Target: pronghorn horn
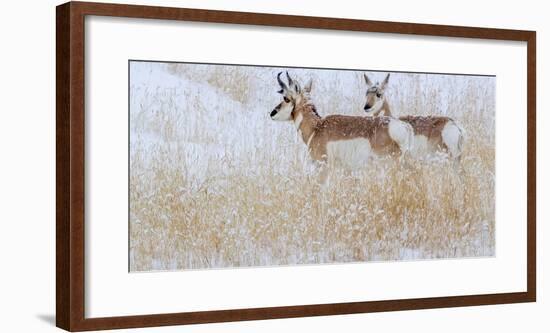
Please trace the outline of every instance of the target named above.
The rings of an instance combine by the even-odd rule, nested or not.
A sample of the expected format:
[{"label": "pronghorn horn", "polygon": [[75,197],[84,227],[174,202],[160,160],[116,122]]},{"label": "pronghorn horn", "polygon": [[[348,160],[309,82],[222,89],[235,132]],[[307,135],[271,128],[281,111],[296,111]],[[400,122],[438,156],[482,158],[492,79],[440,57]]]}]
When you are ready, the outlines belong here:
[{"label": "pronghorn horn", "polygon": [[277,76],[277,80],[283,90],[287,90],[288,88],[285,83],[281,80],[280,75],[281,77],[282,72],[279,72]]},{"label": "pronghorn horn", "polygon": [[286,75],[289,82],[290,86],[294,85],[294,81],[293,81],[288,73],[288,71],[286,71]]},{"label": "pronghorn horn", "polygon": [[291,89],[294,88],[294,89],[298,94],[301,90],[301,88],[298,82],[291,79],[291,78],[287,71],[286,74],[287,78],[289,82],[289,84]]}]

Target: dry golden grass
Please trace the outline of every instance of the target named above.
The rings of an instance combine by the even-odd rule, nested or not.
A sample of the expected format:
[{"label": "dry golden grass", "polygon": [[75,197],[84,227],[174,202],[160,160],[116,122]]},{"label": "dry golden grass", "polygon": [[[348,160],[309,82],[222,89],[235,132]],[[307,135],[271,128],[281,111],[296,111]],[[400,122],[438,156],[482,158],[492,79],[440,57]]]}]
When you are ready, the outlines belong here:
[{"label": "dry golden grass", "polygon": [[[205,77],[203,81],[169,67],[186,80],[218,86],[216,93],[226,93],[233,102],[220,103],[235,110],[227,114],[223,107],[212,111],[196,93],[183,90],[132,88],[134,99],[131,110],[130,239],[130,271],[190,269],[276,265],[335,263],[365,261],[476,257],[494,255],[494,135],[492,131],[494,112],[494,87],[480,92],[486,83],[469,78],[460,92],[446,98],[450,112],[466,130],[468,136],[462,161],[463,172],[459,174],[452,163],[444,159],[400,162],[390,159],[375,160],[363,169],[350,172],[332,168],[329,186],[319,186],[317,173],[309,163],[305,147],[289,124],[273,123],[264,115],[278,102],[277,97],[266,100],[257,110],[235,97],[238,88],[224,89],[222,80]],[[406,94],[403,88],[391,96],[396,111],[407,109],[412,114],[437,114],[439,103],[436,97],[450,87],[435,86],[420,92],[422,81],[412,74]],[[234,113],[257,112],[263,113],[249,123],[234,118]],[[359,94],[343,104],[362,106],[361,92],[358,85]],[[318,88],[320,95],[335,89],[328,84]],[[273,79],[264,84],[271,90],[277,89]],[[247,91],[256,81],[248,79],[245,84]],[[232,134],[217,133],[231,127]],[[321,113],[326,115],[321,103],[317,103]],[[181,106],[182,99],[193,108]],[[259,132],[265,137],[255,140]],[[419,96],[415,101],[409,96]]]}]

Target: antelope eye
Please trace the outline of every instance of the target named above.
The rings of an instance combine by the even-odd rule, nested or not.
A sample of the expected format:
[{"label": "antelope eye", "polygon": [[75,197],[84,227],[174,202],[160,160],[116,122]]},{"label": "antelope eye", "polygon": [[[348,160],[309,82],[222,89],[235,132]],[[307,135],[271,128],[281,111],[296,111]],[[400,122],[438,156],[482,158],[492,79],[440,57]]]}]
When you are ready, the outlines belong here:
[{"label": "antelope eye", "polygon": [[289,97],[288,99],[285,95],[284,100],[287,104],[288,103],[290,102]]},{"label": "antelope eye", "polygon": [[377,93],[376,95],[379,99],[382,95],[381,93]]}]

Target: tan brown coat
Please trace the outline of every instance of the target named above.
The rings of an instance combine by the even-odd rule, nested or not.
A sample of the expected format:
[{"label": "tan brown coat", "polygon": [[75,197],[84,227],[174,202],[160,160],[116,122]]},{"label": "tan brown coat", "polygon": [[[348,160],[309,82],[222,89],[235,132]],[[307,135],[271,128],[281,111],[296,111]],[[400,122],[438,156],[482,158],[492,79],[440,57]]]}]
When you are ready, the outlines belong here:
[{"label": "tan brown coat", "polygon": [[442,134],[443,130],[448,123],[453,121],[451,118],[443,116],[419,116],[410,115],[398,117],[400,120],[409,123],[412,127],[415,135],[421,135],[427,138],[427,139],[431,144],[436,146],[447,151],[449,149],[443,141]]},{"label": "tan brown coat", "polygon": [[294,122],[301,117],[299,128],[303,141],[309,146],[311,157],[315,160],[322,161],[327,158],[327,144],[330,142],[350,140],[356,138],[364,138],[368,140],[374,153],[381,155],[396,154],[401,154],[403,150],[408,148],[401,146],[399,140],[393,139],[390,130],[390,126],[392,119],[388,117],[367,117],[340,115],[332,115],[322,118],[317,114],[313,105],[309,103],[296,106],[292,116]]}]

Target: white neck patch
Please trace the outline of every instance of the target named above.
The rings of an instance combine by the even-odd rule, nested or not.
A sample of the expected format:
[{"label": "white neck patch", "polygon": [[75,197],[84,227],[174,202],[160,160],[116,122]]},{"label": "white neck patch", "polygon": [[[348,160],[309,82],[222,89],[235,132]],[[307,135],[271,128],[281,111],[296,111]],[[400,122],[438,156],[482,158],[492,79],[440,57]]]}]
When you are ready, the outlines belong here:
[{"label": "white neck patch", "polygon": [[297,130],[299,130],[302,122],[303,121],[303,117],[301,113],[299,113],[297,117],[294,119],[294,123]]},{"label": "white neck patch", "polygon": [[372,109],[371,113],[375,113],[381,110],[382,106],[383,108],[384,101],[383,99],[379,99],[373,106],[371,109]]},{"label": "white neck patch", "polygon": [[313,132],[308,139],[306,144],[309,149],[310,147],[310,145],[313,138],[315,134],[315,132]]}]

